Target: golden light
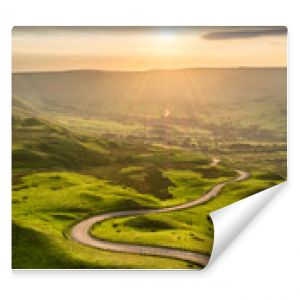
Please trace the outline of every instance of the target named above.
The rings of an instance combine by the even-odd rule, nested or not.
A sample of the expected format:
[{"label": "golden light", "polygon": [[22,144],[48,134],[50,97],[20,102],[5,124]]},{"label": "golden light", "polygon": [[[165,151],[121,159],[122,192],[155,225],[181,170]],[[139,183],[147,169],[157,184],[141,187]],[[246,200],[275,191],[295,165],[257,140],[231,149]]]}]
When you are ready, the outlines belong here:
[{"label": "golden light", "polygon": [[173,32],[169,31],[163,31],[158,34],[158,36],[159,40],[163,42],[171,42],[176,40],[176,36]]}]

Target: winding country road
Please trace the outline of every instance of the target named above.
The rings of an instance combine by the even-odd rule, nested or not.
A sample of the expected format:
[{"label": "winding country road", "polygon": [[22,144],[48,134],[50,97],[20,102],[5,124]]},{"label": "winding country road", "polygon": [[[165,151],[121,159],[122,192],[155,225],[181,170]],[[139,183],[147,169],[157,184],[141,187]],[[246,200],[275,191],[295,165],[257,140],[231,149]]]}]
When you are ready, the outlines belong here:
[{"label": "winding country road", "polygon": [[[110,212],[88,218],[76,224],[71,231],[71,238],[79,243],[104,250],[116,252],[121,252],[165,257],[183,260],[195,263],[202,266],[206,266],[209,260],[209,256],[203,254],[182,250],[169,248],[165,247],[147,246],[130,244],[117,242],[113,242],[97,239],[90,235],[90,228],[95,224],[110,219],[119,217],[143,215],[154,213],[162,213],[181,210],[189,208],[206,202],[218,195],[224,186],[232,182],[241,181],[246,179],[250,176],[246,171],[236,170],[238,176],[234,179],[226,182],[220,183],[215,186],[207,193],[198,199],[194,200],[190,202],[175,206],[157,209],[147,209],[123,211]],[[219,163],[219,160],[214,158],[212,164],[215,165]]]}]

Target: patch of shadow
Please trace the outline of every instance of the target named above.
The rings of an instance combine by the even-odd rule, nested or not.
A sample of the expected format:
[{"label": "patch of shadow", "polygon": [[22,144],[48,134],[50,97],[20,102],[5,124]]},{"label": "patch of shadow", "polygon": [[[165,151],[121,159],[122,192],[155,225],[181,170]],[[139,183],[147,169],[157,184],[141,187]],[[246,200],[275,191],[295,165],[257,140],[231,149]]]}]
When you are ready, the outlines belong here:
[{"label": "patch of shadow", "polygon": [[23,201],[19,199],[13,199],[12,202],[14,204],[21,204]]},{"label": "patch of shadow", "polygon": [[76,218],[72,216],[64,214],[52,214],[52,216],[54,219],[63,221],[68,220],[76,220]]},{"label": "patch of shadow", "polygon": [[19,191],[20,190],[29,188],[30,187],[26,184],[19,184],[21,185],[14,186],[12,187],[12,191]]},{"label": "patch of shadow", "polygon": [[118,209],[123,210],[127,210],[142,209],[147,208],[147,207],[141,204],[137,201],[132,199],[122,199],[118,205]]},{"label": "patch of shadow", "polygon": [[95,193],[85,192],[81,192],[80,195],[81,198],[92,201],[98,201],[96,202],[103,200],[103,197],[99,195],[93,194]]},{"label": "patch of shadow", "polygon": [[49,214],[56,214],[56,212],[60,212],[57,214],[72,213],[80,213],[78,214],[87,213],[91,213],[91,209],[89,208],[85,208],[67,207],[61,206],[63,207],[55,207],[55,209],[50,209],[52,208],[46,209],[44,209],[40,211]]},{"label": "patch of shadow", "polygon": [[265,173],[260,174],[254,177],[258,178],[256,179],[267,180],[285,180],[285,178],[280,175],[276,173],[269,172],[265,172]]},{"label": "patch of shadow", "polygon": [[216,166],[215,166],[207,168],[208,167],[202,167],[197,168],[197,171],[201,172],[202,176],[206,178],[213,179],[221,177],[234,177],[236,173],[235,172],[234,170],[228,170],[222,167]]},{"label": "patch of shadow", "polygon": [[163,200],[172,198],[172,194],[169,193],[169,188],[175,185],[166,177],[165,177],[160,169],[154,167],[146,166],[143,170],[139,170],[131,174],[121,174],[116,182],[124,186],[130,187],[142,194],[151,194]]},{"label": "patch of shadow", "polygon": [[191,237],[195,240],[202,242],[206,241],[205,240],[205,239],[197,237],[198,236],[195,236]]},{"label": "patch of shadow", "polygon": [[155,232],[155,231],[172,229],[176,228],[169,223],[161,220],[157,220],[151,219],[147,217],[138,217],[130,219],[124,223],[124,225],[143,231],[150,231]]},{"label": "patch of shadow", "polygon": [[58,247],[45,235],[33,229],[23,227],[14,223],[13,222],[12,229],[12,268],[15,269],[72,269],[100,267],[101,266],[93,266],[89,264],[72,258],[65,253]]},{"label": "patch of shadow", "polygon": [[52,186],[50,189],[53,191],[61,190],[63,187],[59,186]]},{"label": "patch of shadow", "polygon": [[60,175],[53,175],[48,177],[51,179],[58,180],[60,180],[62,177]]}]

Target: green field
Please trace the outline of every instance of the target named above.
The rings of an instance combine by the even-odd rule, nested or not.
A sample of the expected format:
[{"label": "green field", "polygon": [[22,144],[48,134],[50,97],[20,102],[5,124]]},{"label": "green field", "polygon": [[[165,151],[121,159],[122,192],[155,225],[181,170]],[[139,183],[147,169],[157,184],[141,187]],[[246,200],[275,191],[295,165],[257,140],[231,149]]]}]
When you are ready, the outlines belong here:
[{"label": "green field", "polygon": [[[70,232],[73,225],[82,220],[105,212],[168,207],[198,199],[218,183],[232,180],[236,175],[235,168],[250,172],[250,178],[242,182],[234,182],[226,185],[219,195],[206,203],[179,211],[118,218],[104,221],[91,227],[90,235],[106,240],[132,244],[160,246],[185,250],[210,255],[213,242],[213,226],[208,214],[213,211],[286,180],[286,69],[252,69],[197,69],[169,71],[131,72],[78,71],[13,74],[13,139],[12,144],[13,172],[12,220],[13,224],[13,268],[200,268],[201,266],[177,259],[105,251],[80,244],[70,239]],[[211,165],[212,157],[218,157],[221,161],[218,165]],[[163,117],[166,108],[172,113],[167,119]]]}]

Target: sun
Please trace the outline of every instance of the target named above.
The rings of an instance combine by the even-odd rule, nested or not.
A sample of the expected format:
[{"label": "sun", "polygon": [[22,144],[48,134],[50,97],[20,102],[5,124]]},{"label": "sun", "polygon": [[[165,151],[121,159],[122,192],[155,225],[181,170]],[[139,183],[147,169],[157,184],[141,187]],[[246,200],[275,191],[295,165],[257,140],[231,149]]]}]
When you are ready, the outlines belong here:
[{"label": "sun", "polygon": [[161,42],[172,42],[176,40],[176,36],[173,32],[169,31],[163,31],[159,33],[158,37]]}]

